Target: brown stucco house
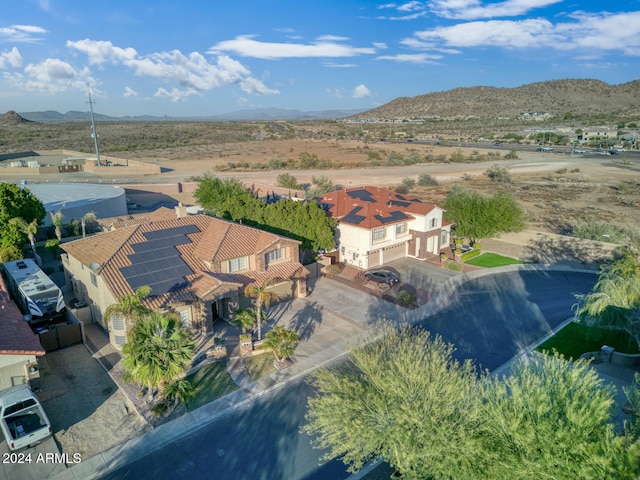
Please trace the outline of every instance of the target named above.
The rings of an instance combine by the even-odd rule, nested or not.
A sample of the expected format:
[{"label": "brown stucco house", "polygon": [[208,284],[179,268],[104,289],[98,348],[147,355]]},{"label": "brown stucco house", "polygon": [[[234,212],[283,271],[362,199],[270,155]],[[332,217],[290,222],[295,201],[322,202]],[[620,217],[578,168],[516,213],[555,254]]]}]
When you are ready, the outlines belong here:
[{"label": "brown stucco house", "polygon": [[[145,300],[147,307],[159,311],[174,311],[199,335],[210,335],[213,331],[213,323],[220,319],[229,320],[233,311],[240,306],[248,306],[251,300],[244,297],[244,288],[249,285],[260,285],[267,280],[271,289],[281,297],[305,296],[308,271],[299,261],[299,242],[288,238],[236,223],[205,215],[186,215],[183,209],[179,207],[170,215],[171,209],[110,223],[109,231],[61,245],[68,285],[72,287],[76,298],[90,306],[94,321],[102,323],[102,314],[106,308],[142,286],[149,286],[152,292]],[[119,349],[126,342],[127,322],[122,318],[112,318],[108,323],[110,342]]]}]

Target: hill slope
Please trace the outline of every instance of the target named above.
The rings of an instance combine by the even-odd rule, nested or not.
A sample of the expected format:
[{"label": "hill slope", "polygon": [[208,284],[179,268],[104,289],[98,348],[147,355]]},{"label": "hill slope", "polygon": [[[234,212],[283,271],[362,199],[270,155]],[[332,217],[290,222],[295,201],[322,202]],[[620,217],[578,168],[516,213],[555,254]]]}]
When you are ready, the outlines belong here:
[{"label": "hill slope", "polygon": [[514,88],[502,88],[479,86],[432,93],[413,97],[401,97],[377,108],[352,117],[353,118],[376,118],[383,119],[433,116],[444,118],[515,118],[524,112],[546,112],[556,117],[563,117],[567,115],[595,115],[616,113],[622,115],[640,115],[640,80],[618,85],[610,85],[599,80],[579,79],[568,79],[534,83]]}]

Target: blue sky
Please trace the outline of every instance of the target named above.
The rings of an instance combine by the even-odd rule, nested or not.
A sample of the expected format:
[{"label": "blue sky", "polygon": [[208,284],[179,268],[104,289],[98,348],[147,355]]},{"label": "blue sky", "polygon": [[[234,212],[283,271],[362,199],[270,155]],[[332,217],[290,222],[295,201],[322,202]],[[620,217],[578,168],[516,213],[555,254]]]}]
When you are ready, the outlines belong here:
[{"label": "blue sky", "polygon": [[274,107],[307,111],[333,109],[370,109],[400,97],[479,85],[511,88],[537,81],[568,78],[595,78],[615,85],[640,78],[640,0],[581,1],[571,0],[439,0],[390,3],[346,0],[287,1],[127,0],[81,1],[71,0],[9,0],[4,2],[0,19],[0,111],[87,110],[87,85],[92,87],[96,112],[116,116],[149,114],[174,116],[215,115],[239,110]]}]

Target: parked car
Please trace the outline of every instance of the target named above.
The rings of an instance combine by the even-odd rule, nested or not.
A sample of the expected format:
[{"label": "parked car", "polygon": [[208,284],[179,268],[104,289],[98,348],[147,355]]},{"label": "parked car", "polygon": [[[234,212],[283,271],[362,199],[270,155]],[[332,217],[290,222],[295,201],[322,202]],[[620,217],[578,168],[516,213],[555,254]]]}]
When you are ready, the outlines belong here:
[{"label": "parked car", "polygon": [[576,149],[575,148],[574,153],[581,154],[587,153],[586,152],[586,150],[582,149]]},{"label": "parked car", "polygon": [[7,441],[8,446],[11,451],[19,450],[37,445],[52,436],[51,424],[40,403],[28,385],[19,385],[0,392],[0,429]]},{"label": "parked car", "polygon": [[377,270],[365,273],[365,279],[380,283],[386,283],[392,286],[396,284],[400,281],[399,277],[394,273],[386,270]]},{"label": "parked car", "polygon": [[610,149],[608,153],[611,155],[618,155],[620,152],[619,151],[615,149]]},{"label": "parked car", "polygon": [[593,150],[593,153],[597,155],[609,155],[609,151],[598,148],[597,148]]}]

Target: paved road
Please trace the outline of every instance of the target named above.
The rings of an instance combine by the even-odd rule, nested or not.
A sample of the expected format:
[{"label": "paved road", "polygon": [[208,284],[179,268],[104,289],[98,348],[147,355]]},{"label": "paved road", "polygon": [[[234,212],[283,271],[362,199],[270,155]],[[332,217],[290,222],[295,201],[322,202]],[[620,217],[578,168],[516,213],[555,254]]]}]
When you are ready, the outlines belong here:
[{"label": "paved road", "polygon": [[[320,453],[310,448],[310,438],[298,432],[303,423],[307,396],[311,393],[309,386],[297,381],[264,396],[242,408],[235,409],[179,440],[150,448],[147,456],[110,471],[100,472],[99,478],[114,479],[152,478],[161,479],[187,479],[197,478],[247,480],[279,478],[283,480],[339,478],[346,478],[344,467],[337,461],[320,464]],[[576,292],[589,292],[596,279],[595,275],[573,272],[539,271],[520,271],[488,276],[480,276],[467,282],[458,277],[451,282],[454,286],[447,293],[452,303],[435,315],[421,321],[433,333],[439,333],[447,340],[457,344],[459,358],[475,358],[483,368],[496,368],[547,333],[569,316]],[[129,450],[123,449],[121,455],[126,455]],[[420,311],[428,311],[428,305]]]}]

